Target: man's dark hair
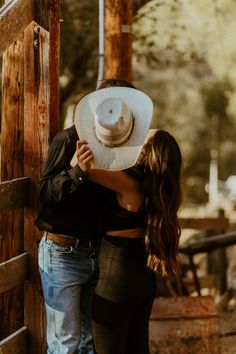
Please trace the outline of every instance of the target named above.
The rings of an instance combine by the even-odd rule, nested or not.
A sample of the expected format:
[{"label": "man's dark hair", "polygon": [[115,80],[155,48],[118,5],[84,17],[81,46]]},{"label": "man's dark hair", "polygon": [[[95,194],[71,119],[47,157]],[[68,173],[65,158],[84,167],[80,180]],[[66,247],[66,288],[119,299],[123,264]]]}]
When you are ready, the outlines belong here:
[{"label": "man's dark hair", "polygon": [[99,89],[111,87],[128,87],[136,89],[136,88],[133,84],[126,80],[121,79],[117,79],[111,78],[112,79],[107,79],[101,80],[101,82],[98,88]]}]

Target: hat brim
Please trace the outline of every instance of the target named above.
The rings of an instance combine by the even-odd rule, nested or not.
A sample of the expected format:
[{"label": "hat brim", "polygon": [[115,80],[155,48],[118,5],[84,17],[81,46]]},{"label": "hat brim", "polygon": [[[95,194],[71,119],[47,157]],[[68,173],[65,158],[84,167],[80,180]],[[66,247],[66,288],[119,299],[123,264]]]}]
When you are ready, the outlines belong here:
[{"label": "hat brim", "polygon": [[[139,156],[147,134],[151,123],[153,111],[153,103],[149,96],[142,92],[136,89],[125,87],[108,87],[93,92],[84,97],[78,104],[75,111],[75,124],[79,139],[87,141],[94,155],[95,163],[97,168],[114,171],[129,168],[135,164]],[[126,103],[134,118],[134,126],[131,135],[127,141],[120,145],[115,147],[106,147],[97,139],[95,131],[95,122],[94,120],[96,108],[99,103],[109,97],[117,97]]]}]

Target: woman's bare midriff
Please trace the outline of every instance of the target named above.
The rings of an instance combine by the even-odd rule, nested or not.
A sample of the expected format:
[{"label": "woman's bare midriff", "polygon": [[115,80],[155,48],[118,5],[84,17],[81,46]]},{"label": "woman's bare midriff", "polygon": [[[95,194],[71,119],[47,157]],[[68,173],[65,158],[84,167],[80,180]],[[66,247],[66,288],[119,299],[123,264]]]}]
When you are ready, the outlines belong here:
[{"label": "woman's bare midriff", "polygon": [[106,235],[110,236],[119,237],[136,238],[144,237],[145,233],[145,229],[143,228],[136,228],[134,229],[119,230],[113,231],[108,231],[107,230]]}]

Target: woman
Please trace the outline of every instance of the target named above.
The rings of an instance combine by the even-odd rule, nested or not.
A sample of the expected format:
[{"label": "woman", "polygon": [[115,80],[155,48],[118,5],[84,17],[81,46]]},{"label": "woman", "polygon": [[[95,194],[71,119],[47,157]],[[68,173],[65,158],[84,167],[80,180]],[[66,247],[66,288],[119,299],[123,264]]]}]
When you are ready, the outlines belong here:
[{"label": "woman", "polygon": [[180,229],[177,216],[177,212],[181,202],[180,175],[182,158],[179,147],[175,139],[166,130],[152,130],[143,148],[138,163],[132,168],[122,171],[111,171],[96,169],[93,165],[94,155],[86,141],[77,142],[76,158],[80,168],[93,181],[111,189],[115,192],[113,205],[106,219],[105,232],[100,251],[100,275],[93,302],[93,332],[95,349],[98,354],[148,354],[148,328],[149,318],[155,294],[155,271],[161,272],[162,275],[174,275],[178,270],[177,258]]}]

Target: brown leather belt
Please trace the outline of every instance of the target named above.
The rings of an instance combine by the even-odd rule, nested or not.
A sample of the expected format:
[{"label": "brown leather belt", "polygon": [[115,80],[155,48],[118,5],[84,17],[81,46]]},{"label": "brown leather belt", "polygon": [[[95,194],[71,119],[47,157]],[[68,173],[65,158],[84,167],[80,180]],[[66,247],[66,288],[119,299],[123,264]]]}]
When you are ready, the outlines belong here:
[{"label": "brown leather belt", "polygon": [[93,250],[98,248],[98,244],[97,242],[85,239],[81,239],[68,236],[65,236],[53,233],[48,232],[44,232],[46,233],[44,234],[47,239],[52,241],[59,245],[71,246],[72,247],[76,250],[79,249],[84,249]]}]

